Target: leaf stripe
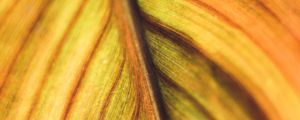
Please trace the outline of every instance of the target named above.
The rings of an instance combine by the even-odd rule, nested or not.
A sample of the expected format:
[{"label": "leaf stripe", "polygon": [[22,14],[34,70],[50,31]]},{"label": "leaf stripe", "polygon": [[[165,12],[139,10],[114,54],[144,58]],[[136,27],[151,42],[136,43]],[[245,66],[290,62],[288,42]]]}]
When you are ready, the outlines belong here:
[{"label": "leaf stripe", "polygon": [[[51,70],[55,61],[59,54],[65,42],[68,35],[72,29],[73,27],[76,23],[79,17],[87,3],[88,0],[83,0],[83,1],[73,18],[68,26],[57,47],[57,48],[50,61],[50,62],[49,66],[50,65],[46,71],[48,71],[45,73],[49,73]],[[35,94],[36,98],[34,99],[36,99],[31,106],[32,106],[29,112],[28,120],[29,119],[30,119],[34,109],[36,107],[37,103],[39,100],[43,87],[45,84],[47,78],[47,74],[42,78],[42,82],[40,86],[37,91],[36,96]]]}]

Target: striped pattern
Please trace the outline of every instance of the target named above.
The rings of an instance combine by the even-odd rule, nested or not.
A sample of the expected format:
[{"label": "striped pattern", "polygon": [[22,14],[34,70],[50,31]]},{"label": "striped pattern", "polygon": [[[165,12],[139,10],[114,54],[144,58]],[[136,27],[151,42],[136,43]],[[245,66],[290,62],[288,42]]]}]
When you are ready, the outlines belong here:
[{"label": "striped pattern", "polygon": [[300,113],[300,30],[300,2],[294,0],[136,0],[0,0],[0,120],[59,120],[63,119],[80,120],[141,120],[163,119],[182,120],[260,120],[264,119],[281,120],[300,120]]},{"label": "striped pattern", "polygon": [[[124,8],[128,1],[123,1],[123,3],[115,3],[108,0],[53,0],[49,1],[41,0],[21,0],[19,1],[2,1],[1,5],[8,4],[1,8],[1,16],[3,14],[1,25],[0,39],[1,43],[1,64],[0,115],[0,119],[14,120],[37,119],[43,120],[72,119],[156,119],[157,117],[151,96],[146,81],[147,71],[133,71],[139,70],[143,67],[143,63],[138,64],[139,60],[132,61],[142,53],[135,53],[137,48],[133,47],[131,51],[124,48],[134,43],[126,43],[134,40],[130,37],[136,34],[129,23],[128,26],[121,25],[130,20],[129,8]],[[129,11],[124,13],[125,17],[118,14],[117,11]],[[15,4],[11,8],[7,7],[11,4]],[[125,21],[116,20],[121,18]],[[7,15],[3,13],[7,10]],[[127,29],[126,33],[122,30]]]},{"label": "striped pattern", "polygon": [[[235,78],[234,81],[241,85],[250,95],[262,110],[268,119],[274,119],[295,120],[300,119],[299,111],[300,106],[299,91],[300,86],[299,67],[300,48],[298,38],[299,34],[293,31],[291,26],[297,25],[296,21],[299,21],[297,12],[289,8],[285,9],[294,20],[295,23],[291,22],[283,22],[289,20],[279,15],[277,7],[285,7],[287,1],[283,1],[277,0],[276,2],[264,0],[260,1],[248,0],[224,0],[226,1],[213,0],[138,0],[142,14],[146,22],[159,27],[155,30],[169,31],[168,34],[162,36],[174,36],[200,52],[227,73]],[[165,73],[167,77],[172,78],[173,82],[181,86],[189,86],[185,89],[191,89],[191,82],[185,82],[188,78],[188,74],[181,75],[182,71],[175,66],[182,66],[183,70],[189,69],[183,64],[196,64],[191,61],[187,63],[182,63],[185,56],[174,56],[177,50],[172,50],[173,53],[167,53],[170,48],[156,48],[154,50],[167,52],[154,52],[154,56],[159,57],[155,64],[157,64],[159,69]],[[206,110],[212,113],[211,107],[213,102],[206,103],[202,102],[203,106],[207,105]],[[166,41],[165,39],[152,37],[150,34],[150,39],[157,39],[158,45],[165,43],[160,41]],[[220,112],[214,116],[218,119],[229,119],[225,117]],[[171,59],[172,64],[161,60],[171,57],[176,57]],[[188,70],[189,74],[199,74],[197,71]],[[191,94],[196,96],[198,91],[194,90]],[[183,79],[178,82],[179,77]],[[278,4],[277,1],[285,4]],[[183,104],[180,101],[176,104]],[[177,109],[177,112],[184,112]]]},{"label": "striped pattern", "polygon": [[218,120],[231,118],[229,119],[265,119],[264,113],[262,112],[248,92],[233,78],[223,71],[217,66],[211,62],[195,49],[186,43],[184,43],[182,38],[178,38],[176,33],[170,33],[165,31],[161,28],[147,25],[149,26],[146,28],[151,28],[150,30],[146,29],[146,37],[150,45],[151,50],[161,88],[164,101],[164,104],[171,119],[218,119]]}]

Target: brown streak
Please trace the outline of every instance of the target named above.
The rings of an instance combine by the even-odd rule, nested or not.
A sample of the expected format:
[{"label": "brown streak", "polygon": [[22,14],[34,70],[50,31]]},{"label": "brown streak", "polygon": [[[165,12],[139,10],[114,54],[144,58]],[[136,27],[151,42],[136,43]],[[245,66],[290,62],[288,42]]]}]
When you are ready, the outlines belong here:
[{"label": "brown streak", "polygon": [[109,92],[109,94],[104,100],[104,105],[101,109],[102,115],[100,112],[100,116],[99,118],[100,120],[104,120],[105,116],[106,116],[106,112],[105,111],[107,110],[110,103],[110,101],[113,95],[113,91],[114,91],[121,78],[122,73],[124,68],[125,60],[123,60],[121,64],[119,72],[117,74],[116,80],[114,81],[112,87]]},{"label": "brown streak", "polygon": [[170,39],[171,40],[175,41],[174,43],[178,44],[179,46],[183,46],[185,48],[191,49],[192,47],[192,51],[199,51],[200,54],[204,56],[200,50],[196,49],[197,47],[189,40],[192,40],[192,38],[184,33],[170,27],[166,25],[162,24],[160,24],[160,22],[150,15],[148,15],[145,13],[141,14],[143,15],[144,20],[143,22],[146,28],[151,31],[155,33],[163,36]]},{"label": "brown streak", "polygon": [[290,33],[293,38],[300,41],[300,40],[296,34],[280,19],[280,16],[279,16],[273,11],[262,2],[260,0],[256,0],[256,1],[258,5],[259,6],[272,16],[275,20],[279,22],[283,27],[284,28]]},{"label": "brown streak", "polygon": [[[196,48],[192,43],[189,43],[187,39],[191,39],[183,33],[182,33],[178,31],[173,31],[167,26],[161,26],[154,21],[156,20],[151,20],[152,18],[149,19],[150,16],[146,16],[148,17],[144,22],[145,26],[148,30],[157,34],[165,37],[172,42],[177,45],[183,48],[185,48],[183,49],[189,52],[187,53],[195,54],[204,58],[209,64],[213,71],[214,76],[223,75],[221,76],[228,80],[224,82],[224,79],[220,80],[217,80],[218,84],[223,85],[225,88],[225,83],[230,86],[234,89],[239,91],[249,99],[249,103],[254,106],[250,107],[256,110],[254,114],[255,118],[267,119],[266,115],[262,112],[262,110],[258,105],[254,98],[252,97],[250,92],[243,88],[243,85],[239,82],[235,82],[236,78],[223,70],[216,64],[206,56],[197,49]],[[235,99],[239,99],[237,97],[233,96]],[[156,68],[158,72],[160,70]]]},{"label": "brown streak", "polygon": [[4,76],[4,80],[2,84],[0,86],[0,91],[2,94],[2,90],[8,81],[7,79],[9,75],[12,71],[12,69],[14,65],[17,61],[17,58],[18,60],[20,53],[21,55],[21,51],[25,48],[26,44],[29,40],[31,33],[33,33],[34,29],[37,27],[39,20],[41,20],[43,16],[43,12],[44,14],[46,10],[47,12],[48,6],[45,6],[50,3],[51,3],[51,0],[48,0],[42,7],[39,13],[37,18],[35,20],[32,25],[29,29],[27,33],[26,35],[25,33],[25,37],[21,40],[21,45],[18,49],[17,47],[17,51],[16,53],[13,57],[12,61],[9,65],[9,67],[7,71]]},{"label": "brown streak", "polygon": [[[195,5],[197,5],[202,8],[206,8],[208,12],[212,12],[215,15],[222,20],[223,20],[227,23],[233,27],[237,28],[238,29],[243,33],[250,39],[256,40],[254,42],[256,44],[260,43],[254,38],[256,37],[246,31],[246,29],[243,29],[242,26],[241,26],[227,17],[222,13],[211,6],[208,5],[208,4],[201,2],[203,1],[193,0],[188,0],[192,2],[190,3],[195,3]],[[267,111],[271,111],[271,108],[269,107],[273,107],[272,112],[273,117],[277,117],[279,118],[281,117],[278,113],[279,111],[274,109],[274,106],[272,106],[269,104],[268,103],[267,107],[263,107],[262,110]],[[159,22],[157,23],[152,22],[152,23],[157,25],[158,26],[160,25],[164,27],[169,29],[169,31],[174,32],[174,31],[178,33],[178,31],[170,29],[172,27],[169,27],[165,25],[159,24]],[[273,58],[272,54],[268,52],[265,52],[268,50],[264,49],[263,50],[267,56]],[[265,102],[268,101],[270,101],[271,100],[264,95],[263,98]],[[275,61],[271,62],[277,65],[277,66],[282,67]],[[150,15],[144,15],[147,19],[147,17],[150,18]],[[200,50],[198,51],[201,51],[201,48],[197,48]],[[292,37],[293,37],[295,38],[296,37],[292,35]],[[278,17],[277,19],[275,18],[278,22]],[[151,19],[149,20],[148,18],[148,21],[151,21]],[[296,89],[295,87],[292,89]],[[262,91],[261,89],[258,91]],[[281,68],[280,71],[282,71]],[[241,84],[243,83],[238,83]],[[263,7],[262,5],[261,7]],[[190,45],[192,45],[191,43]],[[260,44],[259,46],[261,46]],[[196,48],[198,47],[194,47]],[[286,75],[285,77],[287,77]]]},{"label": "brown streak", "polygon": [[[114,5],[113,7],[113,11],[114,17],[115,15],[118,20],[119,18],[119,21],[117,23],[119,30],[121,33],[122,37],[120,37],[120,41],[123,49],[124,49],[125,53],[128,53],[129,49],[128,51],[127,41],[122,39],[126,38],[125,37],[124,33],[125,29],[124,25],[121,21],[120,23],[121,16],[120,18],[121,14],[119,12],[119,6]],[[136,94],[135,99],[136,97],[135,102],[135,108],[132,116],[132,120],[137,120],[139,116],[141,103],[140,100],[140,92],[138,91],[138,87],[135,81],[132,82],[134,83],[132,83],[136,93],[134,94]],[[130,72],[131,74],[132,69],[130,64],[128,67],[129,67]],[[130,60],[129,59],[127,54],[126,57],[126,61]],[[130,75],[130,79],[133,79],[134,81],[135,78]],[[113,4],[115,4],[114,2],[113,0]]]},{"label": "brown streak", "polygon": [[[250,38],[254,39],[252,38],[255,38],[250,34],[237,23],[232,20],[224,14],[210,5],[200,0],[187,0],[191,3],[201,8],[203,8],[215,15],[217,15],[218,18],[224,21],[230,25],[238,29],[239,29]],[[261,2],[262,1],[256,0],[257,5],[268,13],[269,13],[269,15],[281,24],[282,24],[283,28],[287,29],[291,34],[291,36],[295,39],[297,39],[296,34],[295,36],[288,27],[281,21],[277,15]]]},{"label": "brown streak", "polygon": [[[245,29],[240,25],[227,17],[222,13],[211,6],[201,1],[197,0],[189,0],[190,2],[195,4],[196,5],[200,7],[206,8],[208,12],[210,12],[233,27],[240,30],[243,33],[250,39],[254,40],[255,41],[251,41],[261,47],[264,46],[258,41],[255,36],[247,32],[247,30]],[[256,0],[258,5],[267,12],[277,21],[281,24],[284,29],[288,29],[287,30],[290,34],[293,39],[298,40],[299,40],[297,36],[283,23],[282,22],[275,13],[268,9],[264,4],[257,0]],[[264,48],[261,48],[265,53],[268,57],[276,59],[278,58],[274,57],[272,53],[268,52],[270,50]],[[282,68],[282,65],[279,64],[277,59],[277,61],[272,61],[275,65],[281,68]],[[285,74],[285,77],[291,77],[282,69],[278,69]],[[298,91],[297,87],[293,87],[294,90]],[[299,42],[294,43],[297,44],[299,47],[300,43]],[[279,112],[275,113],[278,114],[278,113]],[[297,86],[296,84],[295,86]]]},{"label": "brown streak", "polygon": [[138,92],[137,91],[136,100],[135,109],[133,113],[132,120],[137,120],[140,114],[140,107],[141,109],[140,105],[141,107],[140,96]]},{"label": "brown streak", "polygon": [[[2,95],[5,87],[9,85],[9,82],[7,81],[10,81],[9,77],[9,73],[10,75],[13,69],[15,63],[16,65],[17,60],[21,58],[20,54],[21,54],[23,49],[25,49],[26,45],[30,42],[31,32],[32,34],[34,30],[37,26],[39,21],[43,18],[44,14],[49,8],[48,4],[51,4],[52,1],[50,0],[48,0],[44,5],[40,11],[40,12],[36,20],[34,21],[32,26],[30,27],[29,32],[28,32],[23,40],[22,44],[18,51],[14,57],[11,64],[10,65],[8,71],[5,76],[5,80],[0,88],[0,99],[4,96]],[[11,104],[16,100],[16,92],[17,94],[19,90],[20,92],[20,88],[16,88],[16,90],[13,94],[13,96],[10,102],[7,104],[6,109],[8,110],[7,114],[9,114],[10,111],[12,106]],[[19,81],[21,82],[19,84],[18,82],[18,87],[20,87],[22,83],[26,82],[21,78]],[[16,4],[20,3],[19,2],[18,0]],[[28,70],[26,69],[24,72],[25,72]]]},{"label": "brown streak", "polygon": [[135,2],[130,0],[122,0],[121,3],[115,3],[115,9],[118,17],[120,18],[119,23],[120,28],[122,29],[123,41],[126,46],[127,54],[128,52],[128,57],[131,63],[129,67],[132,75],[135,82],[135,86],[137,91],[137,98],[141,97],[141,108],[144,108],[148,118],[151,119],[160,119],[165,118],[165,116],[163,108],[160,104],[160,93],[157,81],[153,80],[154,76],[151,63],[152,62],[148,53],[146,44],[143,38],[143,31],[144,30],[140,29],[138,17],[139,17],[138,8]]},{"label": "brown streak", "polygon": [[[66,30],[59,43],[57,46],[56,50],[51,59],[49,63],[50,63],[48,68],[45,73],[49,73],[53,68],[54,67],[54,63],[59,54],[62,49],[63,45],[65,42],[69,32],[71,31],[73,26],[74,26],[78,19],[80,14],[81,14],[82,11],[88,0],[83,0],[83,1],[78,10],[74,16],[72,20],[68,26],[68,28]],[[31,106],[31,108],[29,112],[28,119],[28,120],[30,119],[34,109],[36,107],[37,103],[38,102],[41,95],[41,93],[42,89],[46,82],[46,79],[48,75],[44,75],[44,78],[43,76],[42,81],[40,87],[39,87],[35,96],[36,96],[36,100],[35,101]]]},{"label": "brown streak", "polygon": [[156,69],[158,76],[160,76],[162,78],[162,82],[169,86],[173,89],[185,96],[185,98],[189,99],[189,100],[198,110],[199,111],[205,115],[209,120],[215,120],[214,116],[210,114],[208,110],[191,95],[183,88],[175,83],[174,81],[173,83],[173,80],[163,73],[161,70],[157,69]]},{"label": "brown streak", "polygon": [[247,114],[251,115],[252,118],[253,116],[253,119],[266,120],[271,119],[266,116],[266,115],[259,106],[257,102],[255,100],[251,95],[249,91],[242,86],[243,85],[238,82],[236,82],[236,78],[235,78],[227,73],[215,64],[210,62],[209,65],[211,69],[212,73],[213,77],[214,75],[215,80],[220,87],[229,94],[228,95],[233,98],[236,102],[238,104],[242,106],[245,106],[250,109],[244,109]]},{"label": "brown streak", "polygon": [[80,89],[81,86],[80,86],[82,82],[84,77],[85,77],[85,74],[92,60],[95,56],[96,54],[96,50],[99,49],[100,41],[101,43],[101,37],[102,39],[105,33],[107,29],[108,31],[109,22],[111,18],[111,13],[109,10],[109,13],[107,21],[105,22],[104,31],[100,31],[99,36],[95,44],[91,53],[87,59],[87,62],[83,65],[83,69],[79,77],[79,79],[77,83],[69,100],[70,100],[67,106],[63,116],[64,119],[67,119],[69,111],[70,111],[74,101],[75,97],[77,93]]},{"label": "brown streak", "polygon": [[[141,90],[140,92],[138,82],[135,78],[135,76],[130,78],[133,79],[133,83],[136,93],[136,102],[135,100],[136,104],[135,103],[136,107],[135,105],[134,117],[133,115],[134,120],[137,120],[139,118],[141,110],[139,109],[141,109],[142,101],[141,96],[142,98],[141,94]],[[133,68],[130,68],[131,72]]]}]

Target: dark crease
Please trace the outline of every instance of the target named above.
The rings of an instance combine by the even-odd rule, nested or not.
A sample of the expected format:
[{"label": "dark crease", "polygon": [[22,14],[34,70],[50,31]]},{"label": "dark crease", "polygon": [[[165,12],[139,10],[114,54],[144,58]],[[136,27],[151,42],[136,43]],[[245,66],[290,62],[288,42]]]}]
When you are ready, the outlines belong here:
[{"label": "dark crease", "polygon": [[95,57],[97,49],[99,49],[100,43],[101,45],[101,40],[107,31],[108,31],[111,24],[110,23],[111,17],[112,15],[110,10],[109,13],[107,21],[106,20],[105,25],[103,31],[100,31],[100,33],[98,33],[99,36],[94,46],[93,45],[93,49],[91,53],[87,59],[87,62],[84,64],[82,72],[80,74],[79,79],[74,89],[70,98],[67,106],[63,116],[64,119],[67,119],[68,115],[68,113],[69,113],[74,102],[75,97],[79,90],[80,90],[81,84],[83,80],[83,79],[85,76],[87,69],[88,69],[93,58]]},{"label": "dark crease", "polygon": [[[170,39],[169,40],[175,41],[173,42],[179,46],[194,52],[198,51],[200,51],[196,49],[197,47],[190,41],[193,39],[184,33],[170,27],[163,24],[160,24],[159,20],[158,20],[151,16],[144,13],[143,16],[143,22],[146,29],[149,30],[155,33],[163,36]],[[203,56],[205,56],[200,52],[197,53],[200,54]]]},{"label": "dark crease", "polygon": [[251,115],[252,119],[259,120],[268,120],[268,118],[267,117],[251,95],[242,85],[237,82],[234,81],[236,81],[234,77],[231,76],[221,69],[216,65],[212,63],[211,62],[210,66],[213,75],[216,79],[215,80],[222,89],[224,89],[228,95],[234,99],[236,103],[240,104],[239,105],[244,107],[248,109],[243,109],[247,114]]},{"label": "dark crease", "polygon": [[137,41],[135,41],[138,45],[140,52],[141,54],[142,52],[142,61],[146,69],[148,79],[146,79],[148,84],[147,85],[149,86],[147,86],[150,96],[151,97],[153,101],[152,105],[156,108],[154,112],[157,112],[158,114],[158,119],[166,119],[168,118],[166,114],[165,108],[163,106],[161,102],[162,102],[161,92],[159,87],[158,82],[154,73],[154,66],[148,47],[147,43],[144,36],[144,32],[141,25],[142,25],[140,22],[142,17],[141,16],[140,10],[136,0],[128,0],[128,5],[130,8],[130,9],[129,13],[132,18],[133,22],[133,26],[137,36]]},{"label": "dark crease", "polygon": [[[166,31],[165,29],[161,29],[157,24],[151,24],[152,22],[155,23],[159,23],[151,20],[147,21],[144,21],[145,28],[157,34],[164,36],[168,38],[168,40],[172,40],[173,42],[174,43],[188,51],[193,53],[194,54],[196,53],[200,55],[201,56],[203,56],[203,54],[199,53],[196,49],[190,46],[187,42],[188,41],[183,41],[183,39],[192,39],[188,37],[177,31],[176,32]],[[209,120],[215,120],[214,116],[210,114],[208,110],[207,111],[203,105],[202,105],[183,88],[178,85],[172,81],[173,80],[166,75],[159,69],[156,68],[155,70],[158,77],[159,76],[164,81],[161,81],[165,83],[173,89],[179,92],[187,98],[198,110],[199,111],[205,115]]]},{"label": "dark crease", "polygon": [[31,108],[28,115],[28,120],[30,119],[35,107],[36,107],[41,95],[42,89],[45,85],[48,74],[47,76],[47,72],[48,73],[53,69],[54,65],[54,63],[59,54],[62,49],[63,46],[65,42],[69,32],[70,32],[77,21],[82,11],[88,0],[83,0],[83,1],[79,8],[76,12],[76,13],[68,26],[57,47],[54,54],[53,55],[48,65],[50,65],[49,66],[45,73],[46,73],[42,79],[42,81],[40,87],[39,87],[35,96],[36,96],[36,100],[35,101],[31,106]]},{"label": "dark crease", "polygon": [[216,120],[212,114],[210,114],[210,112],[200,103],[191,95],[183,88],[174,82],[173,81],[173,80],[166,75],[161,71],[158,69],[157,68],[156,72],[161,79],[162,77],[161,81],[162,80],[161,82],[165,83],[165,84],[178,92],[191,102],[197,109],[200,112],[204,114],[207,119],[212,120]]},{"label": "dark crease", "polygon": [[[219,16],[217,17],[223,20],[230,25],[238,29],[244,33],[247,37],[251,39],[255,39],[255,37],[254,36],[250,34],[238,24],[233,21],[227,17],[222,13],[209,5],[198,0],[188,0],[191,1],[193,3],[197,3],[194,5],[198,5],[199,7],[203,7],[207,9],[207,11],[214,13],[212,14]],[[155,26],[159,29],[162,29],[166,31],[171,34],[176,33],[177,33],[179,38],[181,38],[180,37],[184,39],[186,43],[187,43],[195,48],[196,48],[189,40],[189,36],[188,36],[183,33],[179,31],[174,28],[172,28],[163,24],[160,23],[158,19],[156,19],[150,15],[147,15],[149,14],[143,12],[143,17],[147,20],[145,21],[153,26]],[[257,116],[264,116],[264,118],[268,118],[267,117],[265,114],[261,113],[261,114]],[[279,19],[274,16],[274,13],[271,13],[276,20],[280,22]],[[262,108],[258,107],[259,110],[260,111],[262,111]],[[256,104],[258,106],[258,103],[256,102],[252,104]],[[261,6],[262,8],[264,4],[261,3],[260,5],[263,5]],[[272,56],[268,53],[267,54],[268,56]],[[278,114],[278,111],[274,111],[277,112],[274,114]],[[266,7],[266,5],[264,9],[268,9]],[[258,42],[253,41],[256,43]],[[270,9],[269,12],[270,14]],[[242,83],[237,83],[240,84]],[[250,93],[249,91],[248,93]],[[295,39],[295,36],[294,37]]]},{"label": "dark crease", "polygon": [[[217,78],[216,81],[223,88],[228,92],[230,96],[234,98],[236,100],[242,99],[245,101],[236,101],[241,105],[245,105],[251,109],[246,112],[250,112],[251,115],[256,119],[260,119],[264,120],[268,118],[266,116],[263,112],[254,99],[251,95],[250,92],[245,89],[241,83],[237,82],[236,78],[235,77],[230,75],[224,71],[216,64],[206,56],[194,46],[193,47],[192,43],[189,43],[187,39],[191,39],[179,31],[175,31],[172,29],[167,27],[157,23],[160,23],[149,16],[147,16],[147,17],[144,22],[145,27],[150,31],[151,31],[157,34],[165,37],[172,41],[175,44],[183,48],[192,54],[195,54],[204,58],[210,64],[210,68],[212,68],[214,76]],[[160,75],[162,72],[159,70],[156,71],[160,71]]]}]

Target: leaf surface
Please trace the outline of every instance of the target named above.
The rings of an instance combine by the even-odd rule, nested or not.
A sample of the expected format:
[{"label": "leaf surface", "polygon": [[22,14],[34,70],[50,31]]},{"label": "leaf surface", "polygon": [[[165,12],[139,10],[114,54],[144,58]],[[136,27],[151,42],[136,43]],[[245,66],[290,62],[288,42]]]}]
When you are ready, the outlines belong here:
[{"label": "leaf surface", "polygon": [[300,21],[298,5],[300,5],[296,0],[222,0],[79,0],[0,0],[0,119],[7,120],[58,120],[62,119],[81,120],[92,120],[101,119],[110,120],[147,120],[157,119],[192,120],[259,120],[263,119],[282,120],[298,120],[300,108],[300,63],[300,46],[299,42],[300,36],[298,28]]}]

